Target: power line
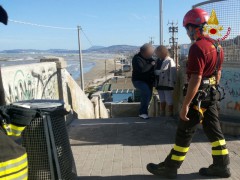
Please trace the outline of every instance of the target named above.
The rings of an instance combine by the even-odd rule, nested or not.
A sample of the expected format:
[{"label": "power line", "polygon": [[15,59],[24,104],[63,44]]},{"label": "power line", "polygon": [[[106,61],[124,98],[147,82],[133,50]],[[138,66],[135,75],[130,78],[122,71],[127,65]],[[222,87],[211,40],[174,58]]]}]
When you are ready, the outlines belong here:
[{"label": "power line", "polygon": [[[20,24],[33,26],[47,28],[57,29],[64,30],[75,30],[78,28],[71,28],[65,27],[53,26],[45,25],[33,23],[22,21],[15,20],[11,19],[8,20],[11,22]],[[92,47],[93,45],[93,44],[90,39],[82,28],[79,30],[81,30],[86,39],[89,43]]]},{"label": "power line", "polygon": [[84,32],[82,28],[81,30],[82,32],[85,37],[91,46],[93,46],[92,42],[91,41],[87,35],[86,36],[85,30]]},{"label": "power line", "polygon": [[10,22],[12,22],[20,24],[28,25],[40,27],[49,28],[57,29],[68,30],[76,30],[76,28],[59,27],[55,26],[44,25],[33,23],[21,21],[9,19]]}]

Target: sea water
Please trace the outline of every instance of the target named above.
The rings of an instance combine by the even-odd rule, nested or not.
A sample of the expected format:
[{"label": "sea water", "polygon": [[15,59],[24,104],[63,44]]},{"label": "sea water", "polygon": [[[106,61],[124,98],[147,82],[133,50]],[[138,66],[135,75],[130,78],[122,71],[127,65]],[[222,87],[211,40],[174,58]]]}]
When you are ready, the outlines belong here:
[{"label": "sea water", "polygon": [[[67,64],[67,69],[74,79],[77,80],[80,76],[80,67],[79,58],[78,54],[47,54],[39,53],[41,54],[36,53],[26,54],[20,53],[14,54],[16,53],[9,53],[5,54],[1,53],[0,56],[0,66],[2,67],[20,65],[35,63],[39,63],[40,59],[47,56],[53,56],[62,57],[66,60]],[[90,71],[96,65],[95,62],[97,60],[103,60],[110,59],[114,58],[115,54],[109,54],[85,53],[87,54],[83,54],[83,73],[86,73]]]}]

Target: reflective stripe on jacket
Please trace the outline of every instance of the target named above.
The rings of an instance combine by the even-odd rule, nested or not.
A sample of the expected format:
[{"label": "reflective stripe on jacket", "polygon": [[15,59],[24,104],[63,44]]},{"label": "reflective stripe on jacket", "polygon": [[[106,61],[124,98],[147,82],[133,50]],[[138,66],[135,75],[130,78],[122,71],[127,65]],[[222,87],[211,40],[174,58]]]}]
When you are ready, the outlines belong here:
[{"label": "reflective stripe on jacket", "polygon": [[20,180],[27,179],[28,173],[28,166],[27,155],[25,152],[25,154],[15,159],[12,159],[4,162],[0,162],[0,178],[1,180],[6,179],[4,180],[18,179]]},{"label": "reflective stripe on jacket", "polygon": [[25,125],[24,127],[15,125],[13,124],[6,124],[2,126],[4,127],[3,128],[8,136],[21,136],[22,133],[25,128]]},{"label": "reflective stripe on jacket", "polygon": [[13,179],[16,180],[20,180],[27,179],[28,175],[28,165],[27,156],[25,148],[18,144],[5,134],[1,128],[0,129],[0,180],[9,180]]}]

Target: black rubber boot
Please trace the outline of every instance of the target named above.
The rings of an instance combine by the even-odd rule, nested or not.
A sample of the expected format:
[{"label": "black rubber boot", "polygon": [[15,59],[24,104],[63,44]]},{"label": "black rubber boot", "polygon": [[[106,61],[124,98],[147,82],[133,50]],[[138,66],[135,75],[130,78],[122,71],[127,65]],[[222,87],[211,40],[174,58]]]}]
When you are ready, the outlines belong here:
[{"label": "black rubber boot", "polygon": [[203,176],[214,176],[224,178],[229,178],[231,175],[230,168],[226,166],[222,166],[210,165],[209,168],[202,168],[199,170],[199,174]]},{"label": "black rubber boot", "polygon": [[155,164],[151,163],[147,165],[147,170],[154,175],[159,176],[160,176],[170,179],[176,179],[177,177],[177,169],[173,168],[165,167],[164,162],[163,162],[159,164]]}]

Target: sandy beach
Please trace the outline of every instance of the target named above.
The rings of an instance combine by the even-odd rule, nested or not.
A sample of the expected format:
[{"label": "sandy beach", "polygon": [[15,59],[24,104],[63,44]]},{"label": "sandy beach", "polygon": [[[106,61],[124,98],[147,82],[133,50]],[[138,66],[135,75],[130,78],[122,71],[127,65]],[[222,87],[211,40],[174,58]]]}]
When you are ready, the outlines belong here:
[{"label": "sandy beach", "polygon": [[[115,66],[114,59],[108,59],[107,61],[106,59],[107,65],[106,64],[107,73],[105,78],[105,60],[99,60],[91,61],[95,63],[95,66],[88,72],[84,74],[85,88],[86,89],[90,87],[97,86],[103,84],[106,80],[111,79],[114,75]],[[120,64],[116,64],[116,68],[118,71],[121,67],[121,65]],[[81,82],[80,79],[81,78],[77,79],[77,82],[80,86]]]}]

